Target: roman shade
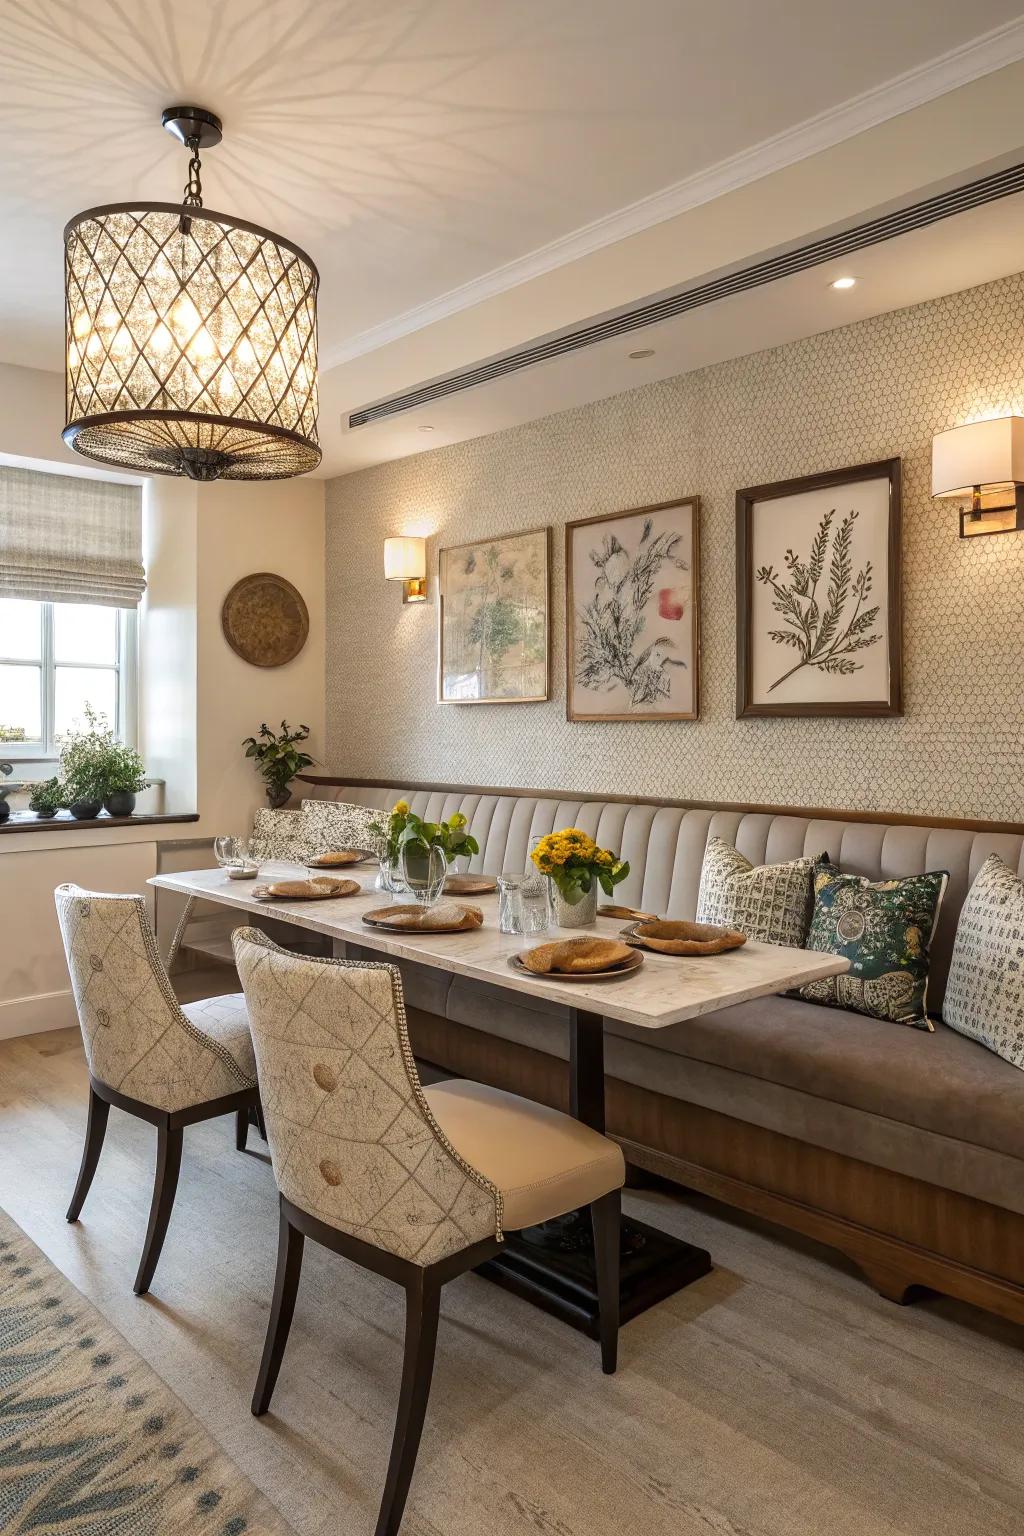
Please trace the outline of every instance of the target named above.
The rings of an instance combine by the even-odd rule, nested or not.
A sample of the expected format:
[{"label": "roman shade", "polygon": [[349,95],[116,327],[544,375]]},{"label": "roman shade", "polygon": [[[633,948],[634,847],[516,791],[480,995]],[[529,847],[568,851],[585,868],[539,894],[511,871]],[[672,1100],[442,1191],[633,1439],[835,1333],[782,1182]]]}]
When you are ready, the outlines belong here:
[{"label": "roman shade", "polygon": [[135,485],[43,473],[18,468],[0,467],[0,597],[57,602],[92,603],[126,608],[137,607],[146,586],[141,551],[141,489]]}]

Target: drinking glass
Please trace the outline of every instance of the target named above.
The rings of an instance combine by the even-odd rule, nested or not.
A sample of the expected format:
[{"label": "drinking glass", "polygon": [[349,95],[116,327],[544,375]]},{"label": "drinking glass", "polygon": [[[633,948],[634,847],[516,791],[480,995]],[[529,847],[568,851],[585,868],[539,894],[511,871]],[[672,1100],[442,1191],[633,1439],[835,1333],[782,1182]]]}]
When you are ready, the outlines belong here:
[{"label": "drinking glass", "polygon": [[550,924],[548,878],[533,870],[521,876],[504,875],[498,876],[499,910],[499,929],[502,933],[519,935],[545,932]]},{"label": "drinking glass", "polygon": [[227,835],[214,838],[214,853],[218,863],[232,879],[246,879],[258,873],[259,863],[250,853],[248,840]]}]

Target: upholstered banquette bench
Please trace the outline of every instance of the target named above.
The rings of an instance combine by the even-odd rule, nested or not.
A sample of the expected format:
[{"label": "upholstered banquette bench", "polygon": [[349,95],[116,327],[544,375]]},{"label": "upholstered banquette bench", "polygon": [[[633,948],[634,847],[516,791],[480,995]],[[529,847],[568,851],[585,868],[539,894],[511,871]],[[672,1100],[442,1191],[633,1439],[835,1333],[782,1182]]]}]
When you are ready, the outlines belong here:
[{"label": "upholstered banquette bench", "polygon": [[[783,996],[742,1004],[651,1034],[608,1021],[606,1041],[608,1129],[621,1143],[630,1164],[825,1242],[852,1257],[882,1294],[904,1301],[916,1286],[929,1286],[1024,1323],[1024,1072],[938,1021],[957,919],[971,881],[990,852],[1024,873],[1024,837],[1019,831],[980,823],[934,824],[751,809],[362,781],[304,775],[301,794],[385,808],[401,797],[428,820],[464,812],[481,847],[470,868],[487,873],[523,870],[533,838],[569,824],[581,827],[631,863],[615,900],[665,916],[694,918],[705,842],[717,833],[757,865],[825,853],[844,870],[878,880],[944,869],[950,877],[934,940],[928,999],[934,1034]],[[432,969],[404,968],[412,1040],[418,1056],[440,1068],[566,1107],[567,1032],[560,1007],[538,1002],[529,1007],[510,994]]]}]

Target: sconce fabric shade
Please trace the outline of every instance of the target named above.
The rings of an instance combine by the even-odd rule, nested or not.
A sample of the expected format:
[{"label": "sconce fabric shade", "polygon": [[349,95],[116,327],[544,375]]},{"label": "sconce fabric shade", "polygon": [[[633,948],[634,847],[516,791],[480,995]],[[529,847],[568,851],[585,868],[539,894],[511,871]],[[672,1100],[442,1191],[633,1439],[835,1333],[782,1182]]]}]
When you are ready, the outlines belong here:
[{"label": "sconce fabric shade", "polygon": [[1009,416],[962,425],[936,435],[933,440],[932,469],[932,497],[968,499],[977,485],[982,491],[1011,490],[1017,484],[1024,483],[1024,417]]},{"label": "sconce fabric shade", "polygon": [[426,573],[426,552],[424,539],[415,537],[391,537],[384,540],[384,577],[389,580],[414,581],[424,578]]}]

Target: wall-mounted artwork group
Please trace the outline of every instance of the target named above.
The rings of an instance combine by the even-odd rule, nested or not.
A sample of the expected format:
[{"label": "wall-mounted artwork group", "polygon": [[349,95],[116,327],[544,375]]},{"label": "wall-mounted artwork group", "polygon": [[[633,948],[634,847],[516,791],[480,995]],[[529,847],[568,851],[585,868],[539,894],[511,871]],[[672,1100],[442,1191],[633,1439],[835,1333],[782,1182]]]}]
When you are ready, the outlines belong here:
[{"label": "wall-mounted artwork group", "polygon": [[[895,458],[741,490],[736,495],[737,717],[897,715],[902,712],[901,621],[901,462]],[[697,720],[700,700],[700,497],[691,497],[569,522],[565,529],[566,709],[569,721]],[[448,548],[440,551],[439,699],[456,703],[538,702],[550,698],[550,528],[541,528]]]}]

